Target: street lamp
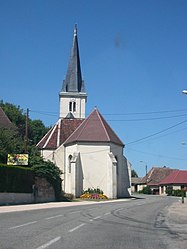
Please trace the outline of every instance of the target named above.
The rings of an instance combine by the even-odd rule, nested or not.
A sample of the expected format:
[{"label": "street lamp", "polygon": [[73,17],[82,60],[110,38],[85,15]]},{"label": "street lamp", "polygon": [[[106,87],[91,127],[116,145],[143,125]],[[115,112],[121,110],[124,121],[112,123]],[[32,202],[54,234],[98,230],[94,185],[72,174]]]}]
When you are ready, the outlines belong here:
[{"label": "street lamp", "polygon": [[144,163],[145,165],[146,178],[146,184],[147,182],[147,172],[148,174],[147,169],[147,163],[141,160],[140,163]]}]

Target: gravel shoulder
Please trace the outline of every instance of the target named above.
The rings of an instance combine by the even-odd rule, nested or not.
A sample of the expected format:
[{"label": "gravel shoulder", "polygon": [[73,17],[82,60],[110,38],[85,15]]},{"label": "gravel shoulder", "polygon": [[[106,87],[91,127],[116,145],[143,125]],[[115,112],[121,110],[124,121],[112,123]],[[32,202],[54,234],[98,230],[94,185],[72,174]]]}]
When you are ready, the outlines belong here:
[{"label": "gravel shoulder", "polygon": [[170,206],[169,205],[167,216],[167,224],[169,228],[172,241],[172,248],[185,249],[187,244],[187,198],[184,199],[184,203],[183,204],[181,198],[177,198],[179,199],[175,202]]}]

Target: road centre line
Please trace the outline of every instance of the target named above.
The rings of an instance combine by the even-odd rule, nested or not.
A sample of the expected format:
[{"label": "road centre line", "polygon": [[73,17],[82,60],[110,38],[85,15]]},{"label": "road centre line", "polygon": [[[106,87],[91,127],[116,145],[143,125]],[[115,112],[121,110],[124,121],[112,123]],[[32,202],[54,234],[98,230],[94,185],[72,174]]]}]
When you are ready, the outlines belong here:
[{"label": "road centre line", "polygon": [[92,219],[95,220],[101,218],[101,216],[98,216],[94,218]]},{"label": "road centre line", "polygon": [[34,222],[30,222],[19,225],[8,228],[11,229],[9,230],[14,229],[22,227],[36,223],[38,222],[36,221],[32,221]]},{"label": "road centre line", "polygon": [[105,216],[110,214],[110,212],[104,214]]},{"label": "road centre line", "polygon": [[82,212],[80,211],[74,211],[72,212],[69,213],[72,214]]},{"label": "road centre line", "polygon": [[57,237],[48,242],[37,248],[38,249],[43,249],[48,247],[56,242],[61,239],[60,235],[59,237]]},{"label": "road centre line", "polygon": [[74,229],[69,230],[69,232],[72,232],[80,228],[86,224],[84,223],[83,223],[79,225],[78,226],[73,228]]},{"label": "road centre line", "polygon": [[49,220],[55,218],[62,217],[64,215],[60,214],[62,215],[58,215],[50,217],[45,218],[45,220]]}]

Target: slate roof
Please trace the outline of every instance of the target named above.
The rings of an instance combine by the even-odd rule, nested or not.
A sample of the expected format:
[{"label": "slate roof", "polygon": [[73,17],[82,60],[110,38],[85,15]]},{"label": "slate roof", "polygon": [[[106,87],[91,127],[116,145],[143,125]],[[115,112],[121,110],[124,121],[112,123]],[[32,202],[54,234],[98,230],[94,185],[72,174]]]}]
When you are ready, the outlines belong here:
[{"label": "slate roof", "polygon": [[175,184],[187,184],[187,170],[175,170],[172,172],[165,178],[160,182],[160,185]]},{"label": "slate roof", "polygon": [[110,142],[121,146],[125,146],[115,133],[96,108],[94,110],[70,136],[65,142],[64,144],[65,146],[72,143],[79,142],[97,142],[95,143],[104,142]]},{"label": "slate roof", "polygon": [[167,167],[154,167],[148,172],[147,176],[143,177],[142,182],[142,183],[146,183],[147,180],[147,185],[150,186],[158,186],[161,180],[162,180],[166,177],[172,172],[175,170]]},{"label": "slate roof", "polygon": [[64,143],[64,142],[75,130],[83,121],[83,119],[68,119],[64,118],[66,119],[59,119],[57,122],[48,132],[40,141],[37,145],[38,148],[41,149],[53,149],[51,150],[57,149],[60,145]]},{"label": "slate roof", "polygon": [[15,127],[11,121],[10,121],[8,117],[5,113],[1,107],[0,108],[0,128],[15,128]]},{"label": "slate roof", "polygon": [[67,93],[86,93],[85,91],[85,87],[84,82],[82,79],[81,69],[80,62],[79,51],[77,33],[77,27],[75,24],[74,33],[73,43],[72,47],[70,59],[67,72],[66,77],[63,83],[62,89],[60,93],[60,94]]}]

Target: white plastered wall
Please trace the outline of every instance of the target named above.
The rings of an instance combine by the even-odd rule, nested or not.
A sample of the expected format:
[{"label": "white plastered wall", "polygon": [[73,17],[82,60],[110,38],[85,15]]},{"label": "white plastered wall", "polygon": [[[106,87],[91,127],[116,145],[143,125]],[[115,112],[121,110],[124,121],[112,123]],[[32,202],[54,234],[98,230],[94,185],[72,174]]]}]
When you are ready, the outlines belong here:
[{"label": "white plastered wall", "polygon": [[117,197],[120,198],[125,197],[129,197],[131,194],[131,172],[131,165],[123,154],[123,147],[118,145],[112,144],[111,146],[111,150],[117,160]]},{"label": "white plastered wall", "polygon": [[62,118],[66,117],[69,112],[69,102],[74,101],[72,102],[76,102],[76,111],[74,112],[72,111],[73,114],[75,118],[85,118],[85,108],[86,100],[86,96],[81,96],[77,97],[71,96],[73,97],[67,96],[60,96],[60,118]]},{"label": "white plastered wall", "polygon": [[45,149],[41,151],[41,154],[46,161],[48,160],[52,162],[57,166],[58,166],[60,170],[61,170],[63,174],[61,175],[62,183],[62,188],[64,191],[64,147],[62,144],[58,149],[54,150],[45,150]]},{"label": "white plastered wall", "polygon": [[[73,158],[75,154],[79,154],[76,164],[74,161],[72,164],[73,167],[76,167],[76,170],[80,173],[81,171],[83,177],[79,179],[84,182],[82,182],[83,190],[90,188],[98,188],[104,191],[104,193],[110,198],[122,197],[126,197],[129,196],[128,188],[130,188],[129,184],[129,169],[127,164],[127,160],[123,156],[123,147],[109,144],[104,144],[100,145],[96,144],[84,144],[75,145],[67,146],[65,149],[65,154],[66,159],[65,166],[65,192],[72,193],[72,189],[75,184],[73,181],[76,179],[74,170],[70,173],[67,171],[69,162],[68,158],[70,154]],[[118,164],[116,167],[116,162],[111,158],[114,157],[116,156],[118,160]],[[118,175],[117,177],[117,166],[118,168]]]}]

